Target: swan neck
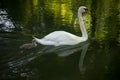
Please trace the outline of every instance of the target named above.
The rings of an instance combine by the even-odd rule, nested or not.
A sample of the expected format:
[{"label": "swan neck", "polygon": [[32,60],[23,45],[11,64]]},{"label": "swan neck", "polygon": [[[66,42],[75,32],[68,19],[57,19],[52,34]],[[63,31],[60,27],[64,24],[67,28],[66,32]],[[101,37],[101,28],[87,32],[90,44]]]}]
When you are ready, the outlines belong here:
[{"label": "swan neck", "polygon": [[85,27],[82,15],[82,13],[78,12],[78,16],[80,28],[81,29],[82,37],[86,39],[87,41],[88,37],[87,32]]}]

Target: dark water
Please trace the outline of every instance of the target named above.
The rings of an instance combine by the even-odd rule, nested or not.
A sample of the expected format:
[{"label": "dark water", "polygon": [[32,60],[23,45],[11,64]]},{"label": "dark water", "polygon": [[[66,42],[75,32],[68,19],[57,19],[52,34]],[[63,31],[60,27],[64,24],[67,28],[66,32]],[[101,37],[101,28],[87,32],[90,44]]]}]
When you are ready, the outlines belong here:
[{"label": "dark water", "polygon": [[[0,80],[119,80],[120,70],[120,0],[99,0],[101,1],[95,0],[1,0],[0,3]],[[85,5],[90,9],[91,13],[84,15],[85,20],[85,24],[89,35],[89,40],[83,43],[77,45],[71,46],[58,46],[60,47],[38,45],[37,47],[29,50],[24,50],[19,48],[22,44],[31,42],[32,38],[31,36],[33,35],[41,38],[51,32],[59,30],[64,30],[69,32],[73,34],[81,36],[81,32],[79,28],[77,17],[77,10],[80,5]]]}]

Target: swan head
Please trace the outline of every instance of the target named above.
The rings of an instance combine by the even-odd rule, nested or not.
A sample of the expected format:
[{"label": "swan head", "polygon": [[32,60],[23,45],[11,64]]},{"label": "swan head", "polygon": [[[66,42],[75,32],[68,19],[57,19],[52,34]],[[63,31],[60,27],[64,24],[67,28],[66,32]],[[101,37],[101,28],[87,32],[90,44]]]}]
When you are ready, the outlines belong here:
[{"label": "swan head", "polygon": [[81,6],[80,8],[79,6],[78,12],[81,13],[87,13],[88,11],[87,7],[83,6]]}]

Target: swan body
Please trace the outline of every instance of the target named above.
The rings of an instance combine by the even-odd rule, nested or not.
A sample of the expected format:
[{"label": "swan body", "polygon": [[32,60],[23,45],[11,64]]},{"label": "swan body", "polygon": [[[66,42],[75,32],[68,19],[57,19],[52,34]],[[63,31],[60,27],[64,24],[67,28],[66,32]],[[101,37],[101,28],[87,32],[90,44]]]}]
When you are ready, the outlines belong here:
[{"label": "swan body", "polygon": [[82,38],[72,34],[65,31],[55,31],[51,33],[44,37],[45,38],[39,39],[35,37],[34,38],[36,41],[37,42],[43,45],[52,45],[56,46],[63,45],[73,45],[77,44],[81,42],[83,42],[88,38]]},{"label": "swan body", "polygon": [[81,6],[78,10],[78,16],[80,27],[82,33],[82,37],[77,36],[65,31],[55,31],[51,33],[40,39],[35,37],[33,37],[36,41],[36,42],[41,44],[44,45],[51,45],[55,46],[66,45],[75,45],[85,41],[89,38],[88,37],[86,30],[84,26],[83,18],[82,17],[82,13],[86,12],[87,10],[88,9],[84,6]]}]

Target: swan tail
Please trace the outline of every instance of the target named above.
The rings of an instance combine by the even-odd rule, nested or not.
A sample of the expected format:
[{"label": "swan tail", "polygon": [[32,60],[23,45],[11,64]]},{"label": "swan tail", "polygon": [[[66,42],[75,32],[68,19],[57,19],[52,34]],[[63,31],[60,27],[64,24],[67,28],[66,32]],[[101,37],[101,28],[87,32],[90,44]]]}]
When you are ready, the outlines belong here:
[{"label": "swan tail", "polygon": [[46,41],[43,40],[45,39],[40,39],[36,37],[32,36],[33,38],[33,40],[34,38],[36,42],[40,44],[45,45]]},{"label": "swan tail", "polygon": [[32,35],[33,39],[35,39],[36,42],[43,45],[51,45],[58,46],[56,43],[56,42],[44,39],[45,38],[39,39],[37,38],[33,36]]},{"label": "swan tail", "polygon": [[34,38],[37,43],[41,43],[41,39],[35,38],[37,37],[32,36],[33,40]]},{"label": "swan tail", "polygon": [[32,38],[36,39],[36,37],[32,36]]}]

